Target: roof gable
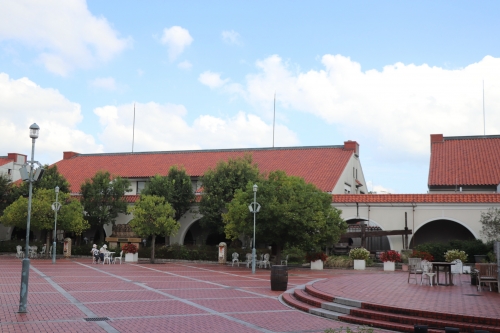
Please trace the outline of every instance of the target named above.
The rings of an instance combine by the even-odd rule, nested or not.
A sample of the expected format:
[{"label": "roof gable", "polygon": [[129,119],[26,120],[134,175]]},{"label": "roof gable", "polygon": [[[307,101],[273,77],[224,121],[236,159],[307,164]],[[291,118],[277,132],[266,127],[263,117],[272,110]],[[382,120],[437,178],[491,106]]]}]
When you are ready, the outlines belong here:
[{"label": "roof gable", "polygon": [[431,135],[431,154],[428,184],[429,188],[439,186],[497,186],[500,182],[500,136],[479,136],[457,137],[444,137],[440,135]]},{"label": "roof gable", "polygon": [[246,154],[250,154],[262,173],[277,170],[284,170],[287,174],[304,178],[306,182],[314,183],[321,191],[329,192],[333,189],[350,159],[354,154],[356,150],[344,149],[344,146],[321,146],[319,147],[299,147],[277,148],[211,150],[154,152],[130,153],[93,154],[63,153],[66,158],[56,163],[58,170],[69,182],[73,193],[80,192],[80,186],[85,180],[94,176],[97,171],[102,170],[108,171],[113,175],[128,178],[149,178],[157,174],[166,175],[171,166],[176,165],[184,167],[188,175],[195,177],[201,176],[210,168],[215,168],[217,162],[231,158],[242,157]]}]

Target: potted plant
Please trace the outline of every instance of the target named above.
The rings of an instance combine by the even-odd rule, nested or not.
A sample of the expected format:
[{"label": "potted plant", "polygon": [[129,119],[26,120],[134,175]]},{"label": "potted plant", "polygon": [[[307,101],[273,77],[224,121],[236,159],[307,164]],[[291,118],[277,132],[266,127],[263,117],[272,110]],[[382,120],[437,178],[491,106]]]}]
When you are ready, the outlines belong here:
[{"label": "potted plant", "polygon": [[322,270],[323,268],[323,264],[327,259],[327,255],[322,252],[314,252],[312,253],[307,253],[306,256],[306,261],[309,261],[311,264],[311,270]]},{"label": "potted plant", "polygon": [[380,257],[380,258],[384,263],[384,271],[394,271],[395,269],[395,262],[401,262],[401,256],[398,252],[393,250],[391,250],[384,252]]},{"label": "potted plant", "polygon": [[349,253],[349,257],[354,260],[354,269],[359,270],[364,270],[366,266],[366,261],[369,257],[370,256],[370,252],[364,248],[360,247],[362,248],[355,248],[351,249]]},{"label": "potted plant", "polygon": [[137,254],[138,249],[136,245],[129,243],[128,244],[124,244],[121,249],[125,254],[125,262],[137,262],[138,260],[138,252]]},{"label": "potted plant", "polygon": [[445,255],[445,259],[447,262],[451,262],[457,259],[461,260],[462,263],[466,262],[468,255],[463,251],[461,251],[457,249],[452,249],[454,250],[449,250],[443,255]]}]

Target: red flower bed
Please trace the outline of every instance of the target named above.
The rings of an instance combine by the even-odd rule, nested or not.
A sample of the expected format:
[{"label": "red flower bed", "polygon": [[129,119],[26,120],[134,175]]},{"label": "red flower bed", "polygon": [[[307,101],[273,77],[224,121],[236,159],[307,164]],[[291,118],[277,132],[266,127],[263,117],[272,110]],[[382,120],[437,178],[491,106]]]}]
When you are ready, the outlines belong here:
[{"label": "red flower bed", "polygon": [[324,261],[323,262],[327,260],[327,258],[328,258],[326,254],[322,252],[317,252],[315,253],[307,253],[306,257],[306,261],[310,261],[310,262],[318,260]]},{"label": "red flower bed", "polygon": [[134,254],[137,253],[138,249],[136,245],[132,244],[124,244],[121,249],[125,252],[123,253],[130,253]]},{"label": "red flower bed", "polygon": [[411,258],[420,258],[423,260],[434,261],[434,257],[430,253],[423,251],[418,251],[414,250],[411,256]]},{"label": "red flower bed", "polygon": [[384,262],[401,262],[401,258],[400,254],[396,251],[392,250],[390,250],[381,254],[380,259]]}]

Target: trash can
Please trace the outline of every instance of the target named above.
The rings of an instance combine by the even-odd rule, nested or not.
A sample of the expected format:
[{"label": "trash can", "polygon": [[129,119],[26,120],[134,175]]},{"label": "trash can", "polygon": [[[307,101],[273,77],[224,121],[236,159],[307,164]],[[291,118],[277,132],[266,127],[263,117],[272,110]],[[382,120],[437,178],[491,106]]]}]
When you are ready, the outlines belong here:
[{"label": "trash can", "polygon": [[271,290],[276,291],[286,291],[287,289],[288,277],[288,273],[287,266],[283,265],[273,265],[271,268]]}]

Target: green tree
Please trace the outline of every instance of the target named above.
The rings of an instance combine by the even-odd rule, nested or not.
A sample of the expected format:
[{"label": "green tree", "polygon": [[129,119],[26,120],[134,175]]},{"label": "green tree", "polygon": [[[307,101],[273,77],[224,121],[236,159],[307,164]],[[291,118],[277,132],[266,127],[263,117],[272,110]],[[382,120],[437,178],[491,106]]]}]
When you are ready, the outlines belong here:
[{"label": "green tree", "polygon": [[151,263],[154,263],[155,259],[155,239],[157,235],[168,237],[176,233],[180,227],[180,224],[174,218],[174,210],[170,204],[163,197],[151,195],[141,195],[140,199],[136,202],[134,206],[129,207],[129,211],[134,217],[129,223],[132,229],[141,237],[147,237],[152,236]]},{"label": "green tree", "polygon": [[[256,217],[256,239],[260,242],[264,242],[268,244],[275,244],[277,251],[277,260],[280,260],[282,248],[286,245],[290,247],[295,247],[305,251],[318,250],[323,246],[336,243],[347,229],[347,224],[341,217],[341,211],[331,206],[331,195],[320,191],[312,184],[307,183],[301,178],[293,176],[288,176],[282,171],[275,171],[270,173],[267,179],[258,183],[257,202],[261,203],[261,208]],[[252,186],[250,182],[244,190],[238,190],[233,200],[227,205],[228,212],[223,214],[226,236],[232,239],[237,239],[241,234],[253,235],[253,214],[249,211],[248,206],[253,200],[253,191]]]},{"label": "green tree", "polygon": [[481,215],[480,222],[482,226],[481,234],[485,237],[487,241],[493,240],[500,240],[500,209],[496,208],[491,208],[486,212],[482,212]]},{"label": "green tree", "polygon": [[118,176],[112,180],[109,172],[105,171],[99,171],[90,179],[86,179],[81,186],[81,202],[84,208],[85,214],[85,219],[94,227],[100,228],[100,237],[99,241],[104,241],[105,232],[103,227],[108,224],[114,225],[118,214],[123,213],[127,213],[127,204],[123,197],[125,193],[131,191],[129,181]]},{"label": "green tree", "polygon": [[[71,198],[69,194],[65,193],[59,193],[58,201],[62,204],[58,213],[57,224],[58,229],[76,233],[80,236],[82,232],[90,227],[88,223],[83,217],[83,208],[79,201]],[[38,189],[34,191],[32,199],[32,206],[30,222],[30,228],[41,230],[53,230],[55,214],[50,205],[55,202],[55,191],[48,189]],[[26,230],[27,216],[28,198],[20,197],[5,209],[4,213],[0,218],[0,223],[9,226],[14,226]]]},{"label": "green tree", "polygon": [[236,190],[245,188],[249,184],[253,184],[262,178],[259,172],[257,165],[252,163],[252,155],[245,155],[244,157],[218,162],[215,168],[207,170],[201,179],[203,190],[203,194],[199,206],[199,210],[203,217],[199,222],[203,227],[214,232],[220,233],[224,233],[224,224],[222,220],[222,213],[227,211],[226,206],[233,198]]},{"label": "green tree", "polygon": [[187,175],[185,170],[176,166],[172,166],[169,170],[168,175],[166,176],[155,175],[148,183],[146,187],[141,194],[148,195],[154,195],[164,197],[167,202],[172,206],[175,211],[175,219],[178,220],[188,211],[195,198],[193,191],[190,177]]},{"label": "green tree", "polygon": [[0,214],[11,204],[17,199],[15,191],[15,187],[12,183],[9,176],[3,173],[0,173]]}]

